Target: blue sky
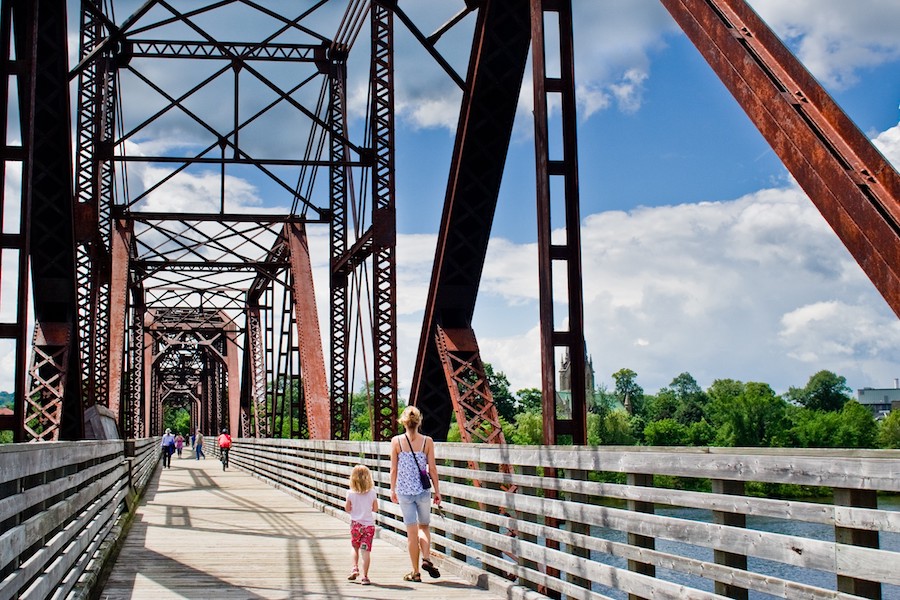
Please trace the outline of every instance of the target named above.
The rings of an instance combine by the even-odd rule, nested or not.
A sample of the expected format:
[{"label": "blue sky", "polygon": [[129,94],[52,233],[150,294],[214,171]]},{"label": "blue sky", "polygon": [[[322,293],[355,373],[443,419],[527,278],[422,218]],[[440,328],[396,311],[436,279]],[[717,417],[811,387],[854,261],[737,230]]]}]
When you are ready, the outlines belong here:
[{"label": "blue sky", "polygon": [[[768,382],[779,393],[804,384],[813,373],[826,368],[846,377],[851,388],[891,386],[900,373],[900,323],[703,59],[656,0],[574,0],[586,337],[598,384],[613,386],[612,373],[624,367],[638,372],[638,383],[653,394],[685,370],[705,387],[720,378]],[[398,359],[401,397],[408,393],[443,202],[461,93],[397,22],[397,72]],[[900,160],[900,3],[892,0],[814,0],[750,0],[750,4],[770,23],[863,131],[896,166]],[[524,85],[473,324],[485,359],[507,375],[514,390],[539,386],[537,275],[530,67]],[[181,175],[172,191],[154,196],[147,206],[159,210],[215,209],[218,175],[198,169]],[[234,210],[279,212],[285,207],[272,197],[272,186],[236,171],[227,180]],[[192,128],[176,121],[172,127],[146,131],[129,142],[129,153],[163,154],[197,146],[185,133]],[[426,34],[464,6],[460,1],[399,0]],[[321,323],[327,322],[327,229],[310,229]],[[459,73],[465,73],[474,17],[470,15],[438,44]],[[290,123],[265,124],[254,124],[270,157],[306,141]],[[131,165],[134,190],[159,179],[167,167]],[[366,94],[358,87],[350,89],[355,128],[360,125]],[[141,1],[116,0],[116,18],[120,23]],[[227,104],[201,104],[195,106],[216,111],[218,120],[229,122]],[[154,103],[147,93],[129,99],[129,112]],[[227,31],[240,22],[242,32],[258,22],[226,20],[212,24]],[[175,69],[154,74],[180,90]],[[11,372],[11,355],[0,360],[0,384]],[[77,24],[76,3],[70,3],[70,23]],[[176,0],[174,5],[195,6],[192,0]],[[71,49],[77,48],[77,31],[73,28]]]}]

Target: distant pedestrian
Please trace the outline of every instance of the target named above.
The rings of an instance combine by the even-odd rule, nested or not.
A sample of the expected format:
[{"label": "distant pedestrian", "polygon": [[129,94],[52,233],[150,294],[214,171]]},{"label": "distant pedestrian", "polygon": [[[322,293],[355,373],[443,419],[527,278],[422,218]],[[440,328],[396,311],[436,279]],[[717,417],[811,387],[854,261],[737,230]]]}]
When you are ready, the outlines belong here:
[{"label": "distant pedestrian", "polygon": [[167,428],[162,438],[161,446],[162,446],[163,467],[167,468],[171,466],[171,457],[175,450],[175,436],[172,434],[171,429]]},{"label": "distant pedestrian", "polygon": [[175,449],[179,458],[182,458],[182,452],[184,445],[185,440],[183,436],[179,432],[175,438]]},{"label": "distant pedestrian", "polygon": [[196,432],[192,432],[190,436],[190,444],[192,449],[194,449],[196,441]]},{"label": "distant pedestrian", "polygon": [[377,510],[377,498],[370,470],[364,465],[358,465],[353,468],[350,477],[345,509],[350,514],[351,522],[351,545],[353,549],[353,565],[348,579],[352,581],[357,579],[360,574],[360,561],[362,568],[362,576],[359,582],[363,585],[370,585],[368,574],[375,529],[374,514]]},{"label": "distant pedestrian", "polygon": [[204,437],[201,431],[197,430],[196,434],[194,446],[196,453],[196,459],[200,460],[201,456],[205,461],[205,454],[203,448]]}]

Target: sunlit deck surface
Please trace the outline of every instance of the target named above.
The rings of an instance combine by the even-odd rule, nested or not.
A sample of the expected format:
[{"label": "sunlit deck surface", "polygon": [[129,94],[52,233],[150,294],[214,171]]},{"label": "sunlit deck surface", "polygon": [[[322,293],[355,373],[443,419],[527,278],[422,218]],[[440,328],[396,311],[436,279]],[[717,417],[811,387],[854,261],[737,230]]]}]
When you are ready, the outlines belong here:
[{"label": "sunlit deck surface", "polygon": [[375,537],[369,587],[346,580],[352,563],[348,523],[321,511],[232,467],[225,473],[216,457],[196,461],[185,452],[185,458],[173,457],[171,469],[157,468],[100,598],[197,598],[244,598],[387,599],[423,597],[447,599],[488,599],[500,597],[442,569],[442,578],[432,579],[423,572],[423,583],[408,583],[401,578],[411,569],[406,550]]}]

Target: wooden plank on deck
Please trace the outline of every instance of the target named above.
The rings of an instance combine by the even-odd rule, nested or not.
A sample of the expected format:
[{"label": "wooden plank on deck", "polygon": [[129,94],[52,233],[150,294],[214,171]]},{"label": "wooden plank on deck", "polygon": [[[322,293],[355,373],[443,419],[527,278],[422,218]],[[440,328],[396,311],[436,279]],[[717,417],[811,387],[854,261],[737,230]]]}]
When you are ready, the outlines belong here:
[{"label": "wooden plank on deck", "polygon": [[427,596],[449,600],[466,599],[497,599],[496,595],[448,572],[435,580],[423,573],[423,583],[404,582],[401,577],[412,568],[406,551],[376,536],[369,575],[373,585],[364,586],[346,579],[352,565],[348,523],[321,511],[234,468],[224,472],[219,461],[212,457],[197,462],[187,451],[182,459],[173,456],[171,469],[158,468],[137,511],[134,521],[100,598],[107,599],[215,598],[221,600],[232,598],[390,599]]}]

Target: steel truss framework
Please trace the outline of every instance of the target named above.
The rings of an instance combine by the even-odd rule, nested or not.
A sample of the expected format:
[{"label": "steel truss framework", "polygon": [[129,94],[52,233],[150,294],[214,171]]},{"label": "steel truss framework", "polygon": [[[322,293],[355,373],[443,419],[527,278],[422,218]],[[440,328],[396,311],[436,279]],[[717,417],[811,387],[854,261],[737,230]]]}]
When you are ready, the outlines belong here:
[{"label": "steel truss framework", "polygon": [[[374,439],[390,437],[397,404],[393,23],[396,16],[464,92],[410,398],[425,414],[425,432],[444,440],[454,411],[467,435],[502,442],[471,321],[529,50],[534,70],[542,378],[547,441],[585,441],[586,405],[576,388],[571,415],[559,415],[553,367],[557,353],[569,353],[573,381],[583,381],[584,365],[571,1],[484,0],[473,2],[430,37],[422,34],[395,1],[321,1],[290,17],[259,2],[144,2],[135,14],[117,22],[108,1],[86,0],[80,3],[80,50],[75,66],[67,70],[65,0],[1,0],[0,25],[5,74],[1,177],[21,172],[21,197],[3,200],[5,206],[20,203],[18,230],[7,223],[0,240],[5,265],[16,263],[18,292],[14,321],[0,324],[0,337],[16,345],[16,412],[0,422],[21,440],[83,437],[83,412],[93,404],[112,408],[122,434],[140,436],[159,432],[164,402],[191,406],[193,425],[208,431],[226,424],[242,434],[349,438],[353,323],[359,319],[357,283],[372,275],[370,342],[373,350]],[[750,117],[891,306],[900,316],[900,177],[743,0],[661,0]],[[308,227],[329,226],[331,368],[329,397],[312,285]],[[355,128],[348,110],[353,43],[369,27],[367,126]],[[436,48],[441,35],[476,12],[467,76],[459,76]],[[553,325],[553,270],[567,280],[565,330]],[[69,81],[76,82],[76,154],[70,154]],[[247,41],[225,36],[217,26],[246,16]],[[272,210],[254,210],[251,191],[235,184],[250,177]],[[171,212],[192,186],[206,193],[188,212]],[[559,48],[547,54],[543,32],[547,25],[558,31]],[[545,59],[559,54],[558,77],[549,77]],[[562,118],[549,120],[546,106],[558,97]],[[562,139],[562,155],[550,155],[549,137]],[[552,223],[550,206],[562,204],[563,223]],[[565,242],[553,244],[548,233],[562,227]],[[33,290],[33,315],[27,314],[29,281]]]}]

